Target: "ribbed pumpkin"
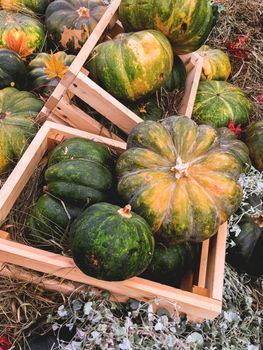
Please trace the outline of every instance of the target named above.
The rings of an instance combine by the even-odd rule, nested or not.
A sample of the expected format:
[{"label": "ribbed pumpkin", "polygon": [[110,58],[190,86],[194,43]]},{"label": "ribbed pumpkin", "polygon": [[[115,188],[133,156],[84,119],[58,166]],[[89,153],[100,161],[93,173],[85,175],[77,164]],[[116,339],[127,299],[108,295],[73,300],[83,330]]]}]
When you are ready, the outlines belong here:
[{"label": "ribbed pumpkin", "polygon": [[8,48],[18,53],[20,56],[25,57],[35,51],[41,49],[44,43],[45,37],[44,27],[38,20],[20,13],[11,12],[3,10],[0,13],[0,46]]},{"label": "ribbed pumpkin", "polygon": [[121,21],[126,31],[136,31],[144,29],[157,29],[167,36],[171,42],[177,54],[183,54],[195,51],[204,43],[208,36],[212,27],[213,17],[212,8],[208,0],[173,0],[169,1],[159,0],[154,1],[150,0],[122,0],[120,5],[119,12]]},{"label": "ribbed pumpkin", "polygon": [[186,69],[184,64],[182,60],[181,60],[179,56],[175,55],[174,58],[174,62],[173,69],[167,81],[165,82],[164,87],[168,92],[171,92],[176,89],[181,90],[183,90],[185,86],[187,75]]},{"label": "ribbed pumpkin", "polygon": [[251,124],[247,129],[245,132],[245,141],[248,147],[249,151],[250,157],[254,166],[260,171],[263,172],[263,121],[252,122]]},{"label": "ribbed pumpkin", "polygon": [[236,124],[246,125],[248,122],[249,114],[251,110],[252,106],[250,102],[246,97],[243,91],[239,88],[227,82],[221,81],[200,81],[193,110],[193,114],[197,122],[209,124],[218,127],[226,127],[231,119]]},{"label": "ribbed pumpkin", "polygon": [[0,90],[0,174],[4,173],[15,161],[19,159],[37,130],[37,126],[34,122],[34,118],[42,108],[43,103],[32,94],[25,91],[19,91],[15,88],[7,87],[7,88]]},{"label": "ribbed pumpkin", "polygon": [[219,49],[212,49],[207,45],[203,45],[198,51],[199,55],[204,58],[203,66],[201,76],[201,80],[227,80],[231,72],[231,65],[229,57],[226,53]]},{"label": "ribbed pumpkin", "polygon": [[103,145],[89,140],[78,138],[74,138],[65,141],[55,148],[49,159],[48,168],[45,173],[45,178],[47,185],[45,190],[62,200],[77,206],[82,207],[105,200],[107,192],[112,188],[112,175],[110,169],[111,155],[108,149]]},{"label": "ribbed pumpkin", "polygon": [[30,243],[38,246],[42,249],[51,249],[62,244],[65,239],[67,228],[68,230],[70,224],[77,216],[81,214],[81,209],[60,201],[44,193],[37,201],[33,207],[28,217],[26,224],[27,238]]},{"label": "ribbed pumpkin", "polygon": [[228,152],[233,155],[239,162],[242,168],[242,172],[245,172],[247,166],[251,164],[250,158],[249,155],[249,150],[245,143],[237,139],[237,135],[230,130],[230,129],[223,127],[218,129],[219,137],[220,135],[220,140],[221,148],[226,152]]},{"label": "ribbed pumpkin", "polygon": [[68,67],[73,61],[75,57],[74,55],[68,55],[64,52],[60,51],[54,54],[43,53],[39,53],[28,65],[30,81],[33,88],[39,90],[43,95],[47,96],[51,94],[58,83],[63,77]]},{"label": "ribbed pumpkin", "polygon": [[61,48],[70,50],[70,52],[75,52],[80,49],[87,39],[106,10],[106,2],[102,0],[77,0],[79,1],[71,0],[54,0],[48,7],[46,11],[46,25],[49,33],[54,42],[60,46]]},{"label": "ribbed pumpkin", "polygon": [[193,263],[197,254],[198,250],[198,246],[187,242],[183,243],[168,247],[158,242],[155,246],[153,257],[150,264],[141,277],[149,279],[158,282],[178,287],[182,278],[188,270],[189,270],[193,267]]},{"label": "ribbed pumpkin", "polygon": [[72,252],[73,258],[77,266],[85,273],[95,278],[112,281],[118,281],[127,279],[137,275],[143,272],[149,264],[152,258],[154,247],[154,239],[149,226],[145,220],[138,215],[132,212],[129,205],[123,208],[107,203],[98,203],[93,205],[83,212],[74,222],[70,231],[73,240],[72,247]]},{"label": "ribbed pumpkin", "polygon": [[0,89],[7,87],[13,86],[19,89],[26,87],[26,77],[27,71],[23,61],[21,59],[18,54],[13,51],[4,48],[0,48]]},{"label": "ribbed pumpkin", "polygon": [[131,101],[135,101],[152,92],[158,89],[167,79],[172,70],[173,64],[173,54],[171,46],[166,37],[160,32],[152,30],[134,33],[122,34],[117,35],[114,39],[100,44],[93,50],[92,56],[88,63],[91,78],[113,95],[122,100]]},{"label": "ribbed pumpkin", "polygon": [[119,176],[118,191],[125,201],[130,203],[136,212],[147,220],[156,236],[168,245],[188,240],[199,242],[211,237],[217,230],[219,225],[226,221],[229,217],[238,207],[242,198],[242,190],[237,181],[241,171],[241,166],[238,160],[230,153],[222,149],[217,131],[213,127],[205,125],[198,126],[195,122],[186,117],[169,117],[161,123],[149,121],[138,124],[132,131],[128,138],[128,150],[121,155],[117,162],[117,172]]},{"label": "ribbed pumpkin", "polygon": [[4,10],[17,11],[21,11],[25,12],[28,11],[32,11],[36,13],[44,13],[45,10],[51,0],[0,0],[0,4],[1,6]]}]

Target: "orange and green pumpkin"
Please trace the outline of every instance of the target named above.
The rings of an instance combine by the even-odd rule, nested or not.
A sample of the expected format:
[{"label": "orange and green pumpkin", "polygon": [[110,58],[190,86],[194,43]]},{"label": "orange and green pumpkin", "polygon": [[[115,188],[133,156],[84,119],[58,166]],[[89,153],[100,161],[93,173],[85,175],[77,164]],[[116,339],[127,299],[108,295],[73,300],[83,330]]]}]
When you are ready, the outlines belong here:
[{"label": "orange and green pumpkin", "polygon": [[13,12],[2,10],[0,13],[0,47],[5,47],[14,51],[18,53],[22,57],[26,57],[32,53],[32,52],[40,50],[44,44],[45,38],[45,34],[43,25],[36,19],[20,13]]},{"label": "orange and green pumpkin", "polygon": [[75,57],[74,55],[68,55],[64,52],[60,51],[54,54],[40,53],[30,62],[28,66],[31,85],[33,89],[36,89],[46,96],[50,95],[59,82],[63,77],[68,68],[73,61]]},{"label": "orange and green pumpkin", "polygon": [[142,273],[148,266],[152,258],[154,247],[154,238],[150,228],[146,221],[137,214],[132,212],[129,204],[123,208],[107,203],[98,203],[93,205],[83,212],[73,223],[71,227],[70,234],[72,237],[72,256],[77,266],[87,275],[100,279],[111,281],[118,281],[127,279]]},{"label": "orange and green pumpkin", "polygon": [[41,109],[44,104],[32,94],[25,91],[19,91],[16,89],[8,86],[7,88],[0,90],[0,174],[1,174],[8,170],[20,157],[37,131],[37,126],[34,119]]},{"label": "orange and green pumpkin", "polygon": [[49,33],[53,41],[63,49],[67,49],[71,52],[75,52],[79,50],[85,42],[105,12],[107,7],[106,2],[102,0],[77,0],[79,1],[71,0],[55,0],[48,6],[45,14],[46,16],[46,25]]},{"label": "orange and green pumpkin", "polygon": [[226,53],[219,49],[212,49],[207,45],[203,45],[198,51],[199,55],[203,57],[204,61],[201,76],[201,80],[227,80],[231,72],[231,65],[229,57]]},{"label": "orange and green pumpkin", "polygon": [[169,92],[171,92],[176,89],[181,90],[183,90],[185,86],[187,75],[186,69],[184,64],[182,60],[181,60],[179,56],[175,55],[174,58],[174,62],[173,69],[169,77],[166,82],[165,81],[164,88]]},{"label": "orange and green pumpkin", "polygon": [[250,157],[254,166],[260,171],[263,172],[263,121],[257,121],[252,123],[251,123],[245,132],[245,141],[248,147],[249,151]]},{"label": "orange and green pumpkin", "polygon": [[0,89],[11,86],[20,89],[26,87],[27,71],[25,66],[19,55],[15,52],[4,48],[0,48]]},{"label": "orange and green pumpkin", "polygon": [[111,94],[119,99],[129,101],[135,101],[156,90],[166,81],[172,71],[173,63],[173,54],[171,46],[166,37],[161,33],[155,30],[147,30],[134,33],[122,34],[117,35],[114,39],[100,44],[93,50],[92,56],[88,63],[88,69],[90,72],[90,77],[107,90]]},{"label": "orange and green pumpkin", "polygon": [[237,181],[242,168],[235,156],[222,149],[219,135],[216,129],[211,126],[205,125],[198,126],[194,121],[186,117],[172,117],[165,119],[162,123],[147,121],[139,124],[133,129],[128,138],[128,150],[121,155],[117,162],[117,173],[119,177],[118,191],[125,201],[130,203],[135,211],[147,220],[156,236],[158,238],[168,245],[188,240],[198,242],[205,240],[215,234],[220,224],[226,221],[229,217],[239,206],[242,199],[242,190]]},{"label": "orange and green pumpkin", "polygon": [[248,122],[249,114],[251,110],[252,106],[242,90],[230,83],[222,81],[201,81],[198,88],[193,111],[196,122],[210,124],[217,127],[228,126],[229,121],[233,120],[235,125],[237,124],[246,125]]},{"label": "orange and green pumpkin", "polygon": [[197,50],[206,40],[212,28],[213,16],[212,8],[208,0],[172,0],[168,1],[160,0],[153,1],[149,0],[122,0],[120,5],[119,12],[121,21],[126,31],[136,31],[146,29],[155,29],[161,31],[171,42],[174,49],[177,54],[186,54]]},{"label": "orange and green pumpkin", "polygon": [[51,0],[0,0],[0,3],[1,7],[5,10],[16,11],[20,12],[22,11],[24,12],[29,11],[37,13],[44,13],[44,12],[50,1]]}]

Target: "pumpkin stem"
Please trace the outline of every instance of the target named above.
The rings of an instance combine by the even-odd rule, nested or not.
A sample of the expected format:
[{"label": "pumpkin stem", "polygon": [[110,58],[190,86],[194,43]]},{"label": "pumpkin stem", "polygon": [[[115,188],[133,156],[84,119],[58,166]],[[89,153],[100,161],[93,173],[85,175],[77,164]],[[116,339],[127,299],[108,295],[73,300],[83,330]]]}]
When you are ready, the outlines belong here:
[{"label": "pumpkin stem", "polygon": [[129,204],[127,205],[123,208],[120,208],[118,211],[118,212],[121,216],[126,218],[130,218],[132,217],[131,210],[131,205]]},{"label": "pumpkin stem", "polygon": [[0,120],[6,119],[5,118],[7,115],[7,113],[5,112],[0,112]]},{"label": "pumpkin stem", "polygon": [[176,180],[177,179],[179,179],[184,176],[188,176],[189,175],[188,171],[189,165],[188,161],[187,163],[183,163],[181,158],[179,155],[176,160],[176,165],[170,168],[170,171],[175,173]]},{"label": "pumpkin stem", "polygon": [[90,16],[90,12],[88,8],[84,7],[80,7],[76,12],[78,13],[79,17],[88,17]]}]

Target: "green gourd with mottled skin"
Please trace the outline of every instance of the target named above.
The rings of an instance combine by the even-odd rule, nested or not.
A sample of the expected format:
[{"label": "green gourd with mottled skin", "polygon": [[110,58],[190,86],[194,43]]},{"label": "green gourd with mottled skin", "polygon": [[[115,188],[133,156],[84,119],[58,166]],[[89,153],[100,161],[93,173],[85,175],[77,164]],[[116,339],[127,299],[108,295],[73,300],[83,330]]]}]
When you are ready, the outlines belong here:
[{"label": "green gourd with mottled skin", "polygon": [[134,127],[128,138],[127,145],[128,149],[118,158],[116,170],[119,177],[118,190],[124,201],[130,203],[136,212],[147,220],[156,236],[165,243],[169,245],[185,241],[199,242],[209,238],[216,233],[219,226],[229,218],[238,208],[242,199],[242,189],[237,180],[242,170],[242,166],[239,160],[221,145],[218,131],[213,127],[206,125],[199,126],[192,120],[186,117],[173,117],[165,118],[161,123],[150,121],[140,123]]},{"label": "green gourd with mottled skin", "polygon": [[161,31],[171,42],[176,54],[186,54],[197,50],[206,40],[212,28],[213,16],[212,7],[208,0],[154,0],[122,0],[119,9],[120,19],[126,31],[136,31],[146,29],[155,29]]},{"label": "green gourd with mottled skin", "polygon": [[110,170],[111,162],[111,155],[108,149],[103,145],[89,140],[78,138],[73,138],[65,141],[55,148],[49,159],[48,168],[45,173],[45,178],[47,185],[46,190],[59,198],[75,205],[81,207],[105,200],[108,192],[112,186],[112,175]]},{"label": "green gourd with mottled skin", "polygon": [[254,166],[260,171],[263,172],[263,121],[257,121],[252,123],[251,123],[245,132],[245,141],[248,147],[249,151],[250,157]]},{"label": "green gourd with mottled skin", "polygon": [[37,125],[34,120],[34,119],[40,111],[44,103],[28,91],[20,91],[14,88],[8,87],[7,88],[0,90],[0,175],[6,171],[20,158],[38,129]]},{"label": "green gourd with mottled skin", "polygon": [[179,56],[175,55],[174,58],[174,62],[173,69],[169,77],[166,82],[165,81],[164,88],[169,92],[171,92],[176,89],[181,90],[183,90],[185,86],[187,75],[186,69],[184,64],[182,60],[181,60]]},{"label": "green gourd with mottled skin", "polygon": [[227,82],[210,80],[212,81],[200,81],[193,110],[193,114],[197,122],[209,124],[218,127],[228,126],[229,121],[233,120],[235,125],[237,124],[246,125],[249,119],[249,114],[252,108],[252,105],[241,89]]},{"label": "green gourd with mottled skin", "polygon": [[70,232],[72,239],[72,255],[75,262],[82,272],[92,277],[109,281],[119,281],[127,279],[142,273],[148,266],[152,258],[154,247],[154,239],[149,226],[143,218],[132,212],[129,205],[123,208],[107,203],[98,203],[93,205],[83,212],[73,223]]},{"label": "green gourd with mottled skin", "polygon": [[40,13],[40,14],[44,13],[45,10],[51,0],[0,0],[0,4],[3,9],[6,10],[21,12],[32,12],[32,11],[36,13],[36,14]]},{"label": "green gourd with mottled skin", "polygon": [[4,48],[0,48],[0,89],[11,86],[20,89],[25,88],[27,77],[26,79],[27,71],[24,63],[21,59],[19,55],[15,52]]},{"label": "green gourd with mottled skin", "polygon": [[107,41],[96,46],[88,63],[89,76],[110,93],[117,98],[123,101],[136,101],[153,92],[163,85],[171,73],[173,65],[173,54],[171,46],[166,37],[161,33],[155,30],[148,30],[134,33],[126,33],[117,35],[113,40]]}]

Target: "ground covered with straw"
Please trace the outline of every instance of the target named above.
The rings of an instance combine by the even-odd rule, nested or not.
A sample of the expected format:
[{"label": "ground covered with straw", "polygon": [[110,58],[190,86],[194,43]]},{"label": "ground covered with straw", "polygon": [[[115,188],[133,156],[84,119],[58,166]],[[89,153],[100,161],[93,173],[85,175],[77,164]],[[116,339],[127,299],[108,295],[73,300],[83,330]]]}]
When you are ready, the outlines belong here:
[{"label": "ground covered with straw", "polygon": [[[259,350],[262,339],[263,297],[263,278],[256,279],[246,275],[241,275],[236,272],[230,266],[226,265],[224,286],[223,313],[213,321],[206,321],[201,324],[189,324],[185,317],[170,318],[166,310],[161,310],[155,315],[151,304],[142,304],[132,300],[123,305],[109,301],[107,292],[97,297],[93,289],[79,289],[67,296],[59,293],[44,290],[40,284],[29,284],[6,277],[0,277],[0,337],[6,337],[19,349],[26,350],[32,334],[53,334],[57,344],[53,349],[75,350],[80,349],[211,349]],[[263,91],[263,2],[259,0],[254,1],[214,0],[218,7],[219,19],[210,36],[208,43],[213,47],[220,48],[229,53],[233,69],[229,81],[243,89],[254,105],[250,120],[261,120],[263,115],[263,102],[259,99]],[[36,189],[41,187],[41,168],[15,207],[5,228],[12,232],[12,238],[18,241],[27,243],[24,233],[28,203],[33,203],[32,198],[37,198],[39,194]],[[168,94],[162,90],[158,95],[158,102],[167,115],[176,114],[181,94]],[[255,173],[242,180],[247,187],[258,190],[258,185],[263,187],[261,174]],[[239,218],[233,216],[231,225],[235,228]],[[69,331],[70,336],[65,340],[65,329]],[[38,183],[40,186],[31,186]],[[0,179],[0,184],[5,181]]]}]

